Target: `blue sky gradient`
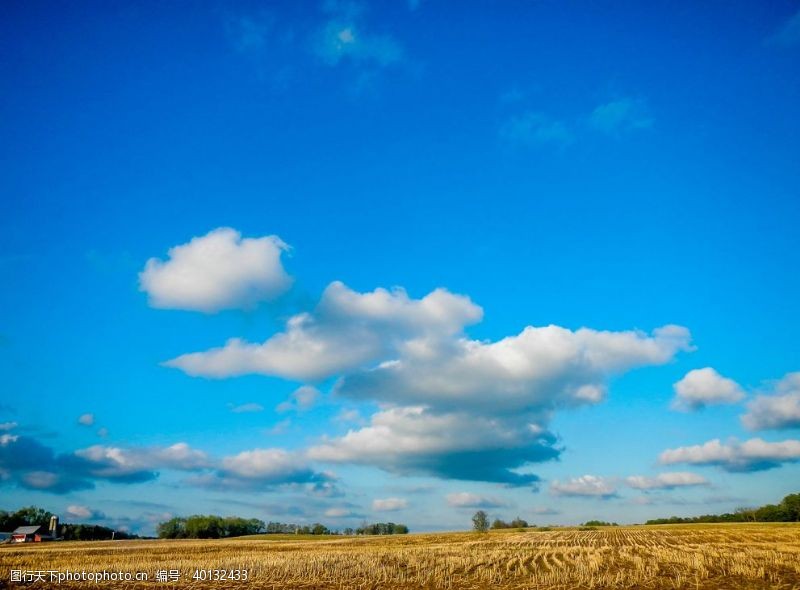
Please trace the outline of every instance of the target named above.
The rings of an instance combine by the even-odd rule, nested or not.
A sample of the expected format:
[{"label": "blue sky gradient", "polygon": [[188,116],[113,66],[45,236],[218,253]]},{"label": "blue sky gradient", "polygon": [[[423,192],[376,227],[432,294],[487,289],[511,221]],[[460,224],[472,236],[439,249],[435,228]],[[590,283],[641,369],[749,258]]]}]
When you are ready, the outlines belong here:
[{"label": "blue sky gradient", "polygon": [[[167,513],[210,512],[343,527],[367,520],[405,521],[413,530],[464,528],[478,505],[494,515],[543,523],[572,523],[594,518],[630,522],[663,515],[715,512],[776,501],[800,482],[800,359],[796,342],[800,326],[800,6],[796,2],[670,3],[453,3],[425,0],[412,3],[205,2],[190,9],[176,3],[7,3],[0,7],[0,172],[0,376],[0,463],[2,508],[31,504],[148,534]],[[169,250],[221,228],[233,228],[230,246],[238,253],[243,239],[277,236],[289,246],[277,263],[294,281],[286,288],[205,313],[180,303],[160,309],[140,279],[150,258],[169,264]],[[480,393],[459,390],[453,403],[441,403],[442,388],[424,386],[412,402],[404,376],[375,368],[397,360],[416,375],[442,375],[467,341],[480,350],[527,328],[550,326],[638,334],[621,365],[585,363],[606,353],[608,342],[587,344],[563,367],[550,358],[551,344],[517,359],[533,371],[556,370],[553,382],[524,381],[519,407],[494,372]],[[223,346],[230,337],[258,344],[285,330],[289,317],[309,312],[340,351],[375,338],[378,343],[357,364],[301,378],[286,371],[196,377],[165,361]],[[361,435],[382,411],[397,419],[382,436],[389,441],[404,428],[442,419],[435,436],[445,446],[471,438],[465,465],[497,466],[541,481],[515,487],[483,473],[470,481],[456,467],[465,457],[424,448],[407,455],[368,457],[336,446],[349,432]],[[440,317],[405,311],[378,325],[366,316],[332,319],[316,307],[334,280],[360,295],[382,287],[395,304],[405,291],[411,304],[442,287],[449,295],[442,308],[456,314],[460,294],[482,309],[482,318],[443,324]],[[678,346],[664,344],[653,331],[671,324],[691,332]],[[577,379],[608,388],[603,396],[578,399],[568,384]],[[407,348],[419,339],[435,343],[436,363],[427,366]],[[301,385],[318,389],[316,398],[278,409]],[[696,404],[673,408],[684,378]],[[523,415],[547,435],[536,443],[518,419]],[[366,374],[375,380],[357,397],[347,387]],[[645,346],[661,346],[658,359],[641,360]],[[685,450],[718,439],[724,448]],[[466,361],[459,374],[489,370]],[[496,407],[482,410],[479,399],[497,400]],[[421,418],[401,413],[422,406]]]}]

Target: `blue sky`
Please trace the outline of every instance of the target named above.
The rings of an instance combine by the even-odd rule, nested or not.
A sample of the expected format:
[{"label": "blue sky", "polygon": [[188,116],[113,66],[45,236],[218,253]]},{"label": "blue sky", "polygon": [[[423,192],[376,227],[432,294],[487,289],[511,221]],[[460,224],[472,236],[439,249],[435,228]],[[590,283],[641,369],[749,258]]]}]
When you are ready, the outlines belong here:
[{"label": "blue sky", "polygon": [[454,3],[419,2],[202,3],[192,8],[158,3],[7,3],[1,8],[0,111],[0,375],[0,498],[5,509],[35,503],[65,515],[148,533],[164,515],[209,512],[345,527],[366,520],[400,520],[415,530],[465,528],[474,509],[540,523],[573,523],[596,517],[630,523],[657,516],[716,512],[776,501],[800,482],[800,359],[795,339],[800,327],[800,143],[800,6],[796,2],[676,3]]}]

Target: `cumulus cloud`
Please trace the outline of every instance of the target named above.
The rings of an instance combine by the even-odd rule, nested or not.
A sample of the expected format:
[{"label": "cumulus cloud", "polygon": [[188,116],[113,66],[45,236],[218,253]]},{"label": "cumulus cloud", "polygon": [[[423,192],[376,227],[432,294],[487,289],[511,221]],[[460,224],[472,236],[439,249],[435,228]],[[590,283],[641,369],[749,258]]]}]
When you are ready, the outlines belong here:
[{"label": "cumulus cloud", "polygon": [[325,290],[314,312],[298,314],[288,320],[286,329],[260,344],[247,343],[239,339],[230,339],[224,347],[202,352],[185,354],[164,364],[182,370],[191,375],[218,378],[254,373],[300,380],[316,380],[347,371],[392,354],[404,343],[422,338],[447,336],[462,330],[464,326],[479,321],[483,311],[466,297],[452,294],[445,289],[437,289],[421,299],[411,299],[403,289],[388,290],[380,288],[368,293],[357,293],[340,282],[333,282]]},{"label": "cumulus cloud", "polygon": [[80,415],[78,419],[78,424],[85,426],[91,426],[94,424],[95,420],[94,414],[90,413],[85,413]]},{"label": "cumulus cloud", "polygon": [[697,474],[689,472],[671,472],[669,473],[661,473],[654,477],[640,476],[630,476],[625,479],[626,483],[631,487],[635,489],[646,490],[657,490],[672,489],[681,487],[700,486],[709,485],[709,481],[705,478]]},{"label": "cumulus cloud", "polygon": [[723,443],[718,439],[714,439],[703,444],[669,449],[661,453],[659,459],[662,464],[676,464],[681,463],[695,465],[706,465],[717,466],[731,472],[744,472],[764,470],[775,468],[787,463],[794,463],[800,461],[800,441],[791,439],[779,442],[768,442],[760,438],[753,438],[743,442],[732,440],[727,443]]},{"label": "cumulus cloud", "polygon": [[[664,326],[648,334],[636,331],[609,332],[582,328],[574,331],[556,326],[526,327],[520,334],[492,342],[472,340],[463,335],[465,327],[482,319],[482,309],[465,296],[438,289],[417,300],[401,289],[357,293],[336,281],[327,287],[314,311],[289,318],[286,329],[258,345],[232,340],[224,348],[184,355],[166,363],[194,375],[217,377],[254,373],[304,380],[340,376],[334,389],[335,396],[382,404],[384,408],[372,416],[369,424],[335,439],[325,439],[308,451],[313,460],[374,465],[394,473],[432,475],[458,479],[492,481],[515,485],[539,481],[535,475],[518,471],[528,464],[556,458],[559,452],[545,426],[554,410],[603,401],[608,379],[637,367],[667,363],[681,350],[691,350],[689,331],[680,326]],[[319,396],[315,389],[303,385],[279,410],[301,409]]]},{"label": "cumulus cloud", "polygon": [[[464,330],[482,319],[484,311],[467,297],[439,288],[416,300],[400,288],[359,293],[336,281],[327,286],[314,310],[290,317],[284,329],[258,344],[235,339],[220,348],[183,355],[165,363],[193,375],[219,378],[254,373],[308,382],[337,377],[332,397],[377,404],[380,409],[363,425],[335,438],[326,437],[308,449],[307,456],[312,461],[369,465],[394,473],[502,483],[510,485],[536,484],[539,478],[526,470],[531,464],[557,458],[561,452],[547,426],[555,410],[602,402],[609,380],[634,368],[667,363],[680,351],[693,350],[688,329],[668,324],[649,333],[634,331],[571,330],[557,326],[527,327],[520,333],[495,341],[472,340]],[[302,385],[278,411],[300,410],[312,405],[320,393],[310,385]]]},{"label": "cumulus cloud", "polygon": [[449,493],[446,497],[447,504],[452,507],[459,508],[479,508],[483,509],[490,508],[506,507],[509,505],[507,501],[493,496],[488,496],[466,492]]},{"label": "cumulus cloud", "polygon": [[157,470],[162,468],[185,471],[196,471],[209,467],[212,461],[205,452],[190,447],[187,443],[180,442],[167,447],[135,447],[127,448],[97,445],[75,451],[74,456],[83,460],[86,471],[94,477],[103,479],[135,482],[153,479],[157,476]]},{"label": "cumulus cloud", "polygon": [[325,7],[328,18],[317,33],[313,43],[314,52],[325,64],[334,66],[344,62],[350,62],[358,66],[383,67],[399,63],[404,59],[404,50],[395,38],[387,34],[376,34],[368,31],[365,23],[363,6],[350,2],[328,2]]},{"label": "cumulus cloud", "polygon": [[[200,475],[187,481],[194,485],[219,489],[264,489],[287,484],[309,484],[312,488],[319,484],[333,483],[334,478],[332,474],[316,472],[309,465],[303,454],[279,448],[258,448],[223,457],[213,472]],[[320,491],[334,491],[330,489],[325,490],[323,485]]]},{"label": "cumulus cloud", "polygon": [[375,511],[382,511],[386,512],[402,510],[408,508],[408,501],[402,498],[390,497],[391,498],[378,499],[374,499],[372,503],[372,509]]},{"label": "cumulus cloud", "polygon": [[709,405],[737,403],[743,399],[745,394],[740,386],[734,381],[721,375],[714,369],[709,367],[689,371],[681,380],[675,383],[673,387],[676,395],[672,403],[672,408],[683,411],[693,411]]},{"label": "cumulus cloud", "polygon": [[654,123],[647,104],[644,100],[633,98],[621,98],[597,106],[589,117],[589,125],[599,131],[611,135],[618,135],[630,131],[649,129]]},{"label": "cumulus cloud", "polygon": [[281,255],[289,247],[275,235],[258,238],[243,238],[239,232],[231,228],[218,228],[201,237],[195,237],[190,242],[170,248],[166,262],[155,257],[148,260],[143,271],[139,275],[140,289],[148,294],[150,305],[157,308],[190,310],[211,313],[225,309],[254,307],[257,303],[277,297],[291,286],[292,280],[282,266]]},{"label": "cumulus cloud", "polygon": [[168,446],[124,447],[97,445],[65,453],[58,453],[32,438],[4,433],[0,438],[0,482],[53,493],[62,493],[93,488],[97,480],[120,484],[146,482],[157,478],[161,469],[193,474],[184,481],[188,484],[218,489],[266,489],[278,486],[303,485],[306,493],[315,496],[334,497],[342,494],[335,485],[336,477],[330,473],[313,471],[304,453],[279,449],[253,449],[233,455],[216,458],[183,442]]},{"label": "cumulus cloud", "polygon": [[607,499],[617,495],[617,491],[612,481],[606,478],[590,475],[586,475],[561,482],[557,480],[552,482],[550,486],[550,492],[554,495],[560,496],[583,497],[593,497]]},{"label": "cumulus cloud", "polygon": [[325,440],[307,451],[311,459],[326,462],[351,463],[376,466],[393,473],[427,475],[456,479],[499,482],[512,485],[535,484],[539,479],[537,475],[518,473],[517,469],[530,462],[538,462],[556,458],[559,453],[553,436],[540,428],[521,421],[517,423],[463,413],[432,413],[421,407],[399,407],[381,411],[373,415],[369,425],[357,430],[351,430],[342,437]]},{"label": "cumulus cloud", "polygon": [[93,487],[93,482],[85,476],[84,471],[71,469],[69,454],[58,454],[51,448],[28,436],[3,434],[0,438],[0,483],[17,485],[23,488],[48,491],[55,493],[64,493]]},{"label": "cumulus cloud", "polygon": [[414,342],[404,348],[404,356],[397,360],[384,363],[373,369],[347,375],[337,384],[336,393],[343,396],[407,405],[420,404],[447,411],[458,409],[515,415],[521,412],[540,412],[557,408],[599,403],[604,399],[607,379],[636,367],[662,364],[671,360],[678,351],[691,349],[689,331],[679,326],[667,326],[657,329],[650,335],[635,331],[619,332],[600,331],[584,328],[574,331],[552,325],[544,327],[527,327],[519,334],[494,342],[460,339],[439,344],[434,342]]},{"label": "cumulus cloud", "polygon": [[500,128],[500,137],[509,143],[526,146],[550,145],[555,147],[563,148],[574,142],[574,136],[566,124],[539,112],[529,111],[510,117]]},{"label": "cumulus cloud", "polygon": [[299,411],[304,411],[313,407],[321,395],[320,391],[316,387],[306,385],[298,388],[291,394],[289,400],[283,402],[276,407],[277,412],[285,412],[294,410]]},{"label": "cumulus cloud", "polygon": [[11,435],[4,435],[0,440],[0,469],[7,473],[11,482],[26,488],[62,493],[94,487],[94,482],[99,479],[117,483],[135,483],[156,479],[158,469],[197,470],[209,466],[209,460],[205,453],[191,448],[185,443],[178,443],[169,447],[125,448],[98,445],[68,453],[58,453],[31,437]]},{"label": "cumulus cloud", "polygon": [[746,406],[748,410],[741,418],[743,425],[750,430],[783,429],[796,428],[800,427],[800,372],[788,374],[775,384],[773,390],[767,394],[758,396]]}]

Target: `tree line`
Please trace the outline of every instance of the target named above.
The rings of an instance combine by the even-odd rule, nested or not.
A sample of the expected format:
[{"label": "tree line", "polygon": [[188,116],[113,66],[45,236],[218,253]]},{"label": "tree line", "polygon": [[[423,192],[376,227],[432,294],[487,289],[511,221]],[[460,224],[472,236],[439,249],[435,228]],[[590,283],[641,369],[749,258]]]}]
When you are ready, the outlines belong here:
[{"label": "tree line", "polygon": [[[0,510],[0,531],[11,532],[21,526],[42,526],[47,532],[53,513],[35,506],[22,507],[14,512]],[[63,523],[59,525],[58,536],[66,540],[101,540],[141,538],[138,536],[99,525]]]},{"label": "tree line", "polygon": [[246,519],[239,517],[225,517],[213,515],[194,515],[186,517],[175,517],[157,525],[158,538],[178,539],[185,538],[221,538],[260,534],[336,535],[380,535],[405,534],[409,532],[407,525],[392,523],[382,523],[364,524],[357,528],[346,528],[342,531],[334,530],[320,523],[301,525],[291,523],[271,522],[266,523],[258,519]]},{"label": "tree line", "polygon": [[779,504],[769,504],[754,508],[738,508],[733,513],[711,514],[692,517],[680,517],[674,516],[649,520],[644,524],[667,524],[700,523],[749,522],[800,522],[800,493],[786,495]]}]

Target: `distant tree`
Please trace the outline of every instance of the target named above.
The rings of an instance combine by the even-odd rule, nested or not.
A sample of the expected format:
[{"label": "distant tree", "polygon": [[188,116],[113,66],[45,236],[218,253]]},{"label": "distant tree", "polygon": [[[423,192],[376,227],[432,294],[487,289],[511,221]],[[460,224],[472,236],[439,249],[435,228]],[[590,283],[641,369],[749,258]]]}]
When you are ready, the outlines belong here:
[{"label": "distant tree", "polygon": [[478,532],[486,532],[489,528],[489,521],[487,513],[483,510],[479,510],[472,516],[473,529]]},{"label": "distant tree", "polygon": [[529,525],[529,523],[523,519],[521,519],[518,515],[516,518],[511,521],[510,526],[512,528],[527,528]]},{"label": "distant tree", "polygon": [[505,529],[510,528],[510,524],[498,518],[493,521],[491,525],[492,530],[493,529]]},{"label": "distant tree", "polygon": [[780,506],[768,504],[756,509],[755,513],[756,519],[761,522],[778,522],[787,520],[787,516]]},{"label": "distant tree", "polygon": [[158,538],[174,539],[186,538],[187,534],[185,525],[186,523],[186,519],[178,517],[174,517],[167,521],[159,523],[156,528]]},{"label": "distant tree", "polygon": [[21,508],[14,512],[0,511],[0,531],[7,532],[12,531],[20,526],[27,526],[36,525],[45,527],[49,527],[50,518],[54,515],[50,512],[35,506],[29,506]]},{"label": "distant tree", "polygon": [[355,534],[360,535],[382,535],[405,534],[409,533],[409,529],[406,525],[388,522],[389,523],[377,523],[369,524],[365,523],[355,530]]},{"label": "distant tree", "polygon": [[311,528],[311,535],[321,535],[330,534],[329,529],[323,525],[319,523],[315,523]]},{"label": "distant tree", "polygon": [[734,514],[740,518],[744,522],[752,522],[756,521],[756,509],[751,507],[739,507],[734,510]]},{"label": "distant tree", "polygon": [[617,526],[619,525],[615,522],[610,522],[598,520],[589,520],[584,523],[583,526]]},{"label": "distant tree", "polygon": [[800,493],[796,493],[785,496],[780,505],[783,513],[786,518],[786,520],[795,522],[800,521]]}]

